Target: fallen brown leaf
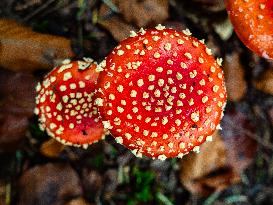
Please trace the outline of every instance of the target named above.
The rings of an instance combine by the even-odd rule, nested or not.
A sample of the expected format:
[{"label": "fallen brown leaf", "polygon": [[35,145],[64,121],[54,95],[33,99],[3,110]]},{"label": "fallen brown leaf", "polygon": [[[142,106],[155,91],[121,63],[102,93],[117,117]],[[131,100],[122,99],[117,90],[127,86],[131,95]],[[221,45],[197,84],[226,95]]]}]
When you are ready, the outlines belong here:
[{"label": "fallen brown leaf", "polygon": [[26,70],[45,69],[49,69],[53,67],[55,61],[59,61],[66,58],[70,58],[74,56],[74,54],[70,46],[71,41],[65,38],[51,35],[43,34],[38,33],[31,30],[30,28],[23,26],[12,20],[4,19],[0,19],[0,66],[12,70],[17,71]]},{"label": "fallen brown leaf", "polygon": [[45,156],[48,157],[55,158],[59,157],[60,154],[63,150],[65,146],[56,140],[52,138],[42,144],[40,148],[40,152]]},{"label": "fallen brown leaf", "polygon": [[169,4],[167,0],[141,0],[143,1],[135,0],[128,1],[120,0],[115,0],[115,2],[121,13],[124,17],[125,21],[132,23],[139,27],[145,27],[151,24],[157,24],[162,22],[168,18],[168,10]]},{"label": "fallen brown leaf", "polygon": [[98,23],[103,27],[109,31],[115,39],[115,40],[120,41],[128,37],[131,30],[135,31],[142,27],[146,27],[150,25],[155,25],[164,21],[168,18],[168,0],[145,0],[141,1],[135,0],[129,1],[115,0],[111,1],[117,6],[121,15],[117,15],[113,13],[109,7],[104,4],[103,3],[101,7],[99,13],[99,19]]},{"label": "fallen brown leaf", "polygon": [[[222,135],[218,132],[214,133],[213,140],[212,142],[207,142],[201,146],[199,154],[191,153],[183,158],[181,162],[181,171],[180,176],[181,182],[191,193],[206,196],[216,191],[220,191],[228,187],[233,184],[240,182],[240,173],[247,168],[252,161],[257,149],[257,145],[255,140],[248,136],[248,132],[254,131],[247,120],[242,113],[237,114],[232,112],[230,112],[224,116],[227,116],[223,127]],[[236,123],[236,126],[228,125],[228,123]],[[242,130],[239,133],[238,130]]]},{"label": "fallen brown leaf", "polygon": [[234,52],[231,54],[226,56],[224,63],[223,69],[224,71],[226,84],[228,96],[229,100],[234,101],[238,101],[242,99],[245,95],[247,89],[247,85],[245,80],[244,77],[244,70],[240,62],[240,57],[238,52]]},{"label": "fallen brown leaf", "polygon": [[273,65],[272,67],[265,71],[262,75],[258,80],[254,81],[254,86],[258,89],[262,91],[271,95],[273,95]]},{"label": "fallen brown leaf", "polygon": [[226,149],[229,151],[227,152],[230,165],[239,173],[240,173],[249,166],[252,162],[257,150],[257,146],[256,125],[252,124],[247,115],[241,111],[237,109],[233,108],[226,111],[223,119],[221,125],[223,130],[222,130],[221,134],[225,143]]},{"label": "fallen brown leaf", "polygon": [[82,195],[82,191],[79,178],[76,173],[69,165],[61,164],[47,164],[45,165],[40,165],[25,171],[19,180],[19,201],[18,205],[36,205],[40,204],[47,205],[60,205],[65,203],[67,199],[75,198]]},{"label": "fallen brown leaf", "polygon": [[86,200],[82,198],[78,198],[76,199],[75,199],[65,204],[66,205],[92,205],[90,203],[86,202]]},{"label": "fallen brown leaf", "polygon": [[116,41],[118,41],[118,42],[128,37],[130,33],[132,30],[136,31],[137,29],[131,25],[127,24],[123,19],[117,16],[113,16],[115,17],[104,19],[106,20],[101,20],[99,21],[100,25],[102,25],[105,29],[109,31]]},{"label": "fallen brown leaf", "polygon": [[20,141],[25,137],[25,133],[27,129],[28,125],[28,118],[33,116],[33,112],[35,105],[35,86],[38,80],[34,76],[30,74],[24,73],[15,73],[10,71],[4,70],[0,70],[0,134],[0,150],[12,151],[16,149]]},{"label": "fallen brown leaf", "polygon": [[220,191],[231,185],[240,181],[240,178],[237,173],[232,170],[228,165],[227,151],[226,151],[224,143],[219,133],[215,133],[213,137],[213,141],[206,143],[202,145],[199,154],[191,153],[187,156],[181,161],[181,172],[180,176],[181,182],[190,192],[194,194],[198,194],[206,196],[216,191]]}]

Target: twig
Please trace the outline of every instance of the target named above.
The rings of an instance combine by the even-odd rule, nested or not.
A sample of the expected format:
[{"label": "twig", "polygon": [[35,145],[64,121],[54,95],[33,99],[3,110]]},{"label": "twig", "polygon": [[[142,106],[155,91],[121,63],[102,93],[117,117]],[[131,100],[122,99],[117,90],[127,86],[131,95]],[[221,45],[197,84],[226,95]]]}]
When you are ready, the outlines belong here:
[{"label": "twig", "polygon": [[31,18],[39,13],[45,9],[52,3],[56,0],[50,0],[48,1],[47,2],[43,4],[38,8],[23,19],[23,21],[27,21],[31,19]]}]

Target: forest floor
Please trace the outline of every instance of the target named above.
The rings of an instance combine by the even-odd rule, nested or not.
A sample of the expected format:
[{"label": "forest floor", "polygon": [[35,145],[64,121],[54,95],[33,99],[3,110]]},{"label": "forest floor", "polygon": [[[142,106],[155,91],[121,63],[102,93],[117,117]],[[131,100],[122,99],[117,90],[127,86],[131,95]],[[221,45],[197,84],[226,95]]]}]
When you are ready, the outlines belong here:
[{"label": "forest floor", "polygon": [[[189,205],[202,204],[207,205],[242,204],[273,204],[273,63],[255,55],[242,44],[234,32],[227,15],[223,1],[219,0],[194,0],[190,1],[168,0],[18,0],[1,0],[0,5],[0,205],[125,205],[152,205]],[[56,142],[48,141],[50,137],[39,129],[37,116],[33,114],[35,103],[35,86],[38,81],[64,58],[80,59],[85,56],[90,57],[99,62],[123,39],[128,35],[130,30],[153,27],[159,23],[180,30],[189,28],[195,37],[205,40],[206,44],[211,47],[215,56],[224,58],[223,68],[225,75],[228,94],[228,102],[222,124],[222,130],[215,134],[215,140],[202,146],[199,154],[192,153],[182,159],[153,160],[146,158],[137,158],[128,150],[116,143],[110,135],[104,140],[92,145],[86,150],[73,147],[66,147],[62,150]],[[52,42],[43,40],[43,34],[51,34]]]}]

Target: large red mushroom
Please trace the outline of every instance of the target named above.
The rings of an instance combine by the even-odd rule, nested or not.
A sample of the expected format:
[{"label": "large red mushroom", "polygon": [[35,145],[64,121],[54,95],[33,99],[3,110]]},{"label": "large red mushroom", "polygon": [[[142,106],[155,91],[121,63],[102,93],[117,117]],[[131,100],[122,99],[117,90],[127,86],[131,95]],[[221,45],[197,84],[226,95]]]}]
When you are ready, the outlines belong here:
[{"label": "large red mushroom", "polygon": [[265,58],[269,59],[273,59],[273,0],[225,0],[228,13],[235,30],[237,34],[244,44],[250,49],[259,55]]},{"label": "large red mushroom", "polygon": [[106,61],[102,63],[103,70],[100,74],[98,81],[99,91],[96,103],[99,107],[99,111],[105,124],[118,143],[122,144],[131,150],[136,156],[141,157],[142,155],[163,160],[169,157],[180,157],[192,150],[198,152],[200,144],[207,140],[211,140],[211,136],[220,123],[226,101],[226,90],[223,77],[223,73],[219,65],[222,60],[213,58],[211,50],[205,46],[204,42],[192,37],[188,29],[181,32],[158,25],[155,29],[141,30],[137,33],[131,32],[130,38],[124,40],[107,56]]},{"label": "large red mushroom", "polygon": [[99,73],[97,64],[92,59],[84,58],[84,61],[75,61],[65,60],[62,65],[55,68],[48,74],[44,78],[43,82],[38,84],[37,89],[38,94],[36,98],[36,104],[35,113],[39,116],[39,120],[41,129],[46,130],[49,135],[65,145],[81,146],[87,148],[89,144],[91,144],[103,138],[105,133],[104,130],[103,125],[99,116],[96,105],[94,103],[94,94],[96,87],[98,75]]}]

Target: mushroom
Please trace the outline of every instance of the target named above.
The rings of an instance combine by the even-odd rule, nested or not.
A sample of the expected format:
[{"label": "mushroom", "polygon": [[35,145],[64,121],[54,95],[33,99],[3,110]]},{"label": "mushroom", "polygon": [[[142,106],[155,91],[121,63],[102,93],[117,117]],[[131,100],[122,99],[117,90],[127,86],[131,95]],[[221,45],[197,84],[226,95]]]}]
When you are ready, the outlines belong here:
[{"label": "mushroom", "polygon": [[35,114],[39,115],[40,128],[43,130],[45,129],[49,135],[65,145],[81,146],[86,149],[90,143],[91,144],[103,138],[105,133],[102,123],[93,100],[99,72],[97,71],[98,67],[97,65],[92,59],[84,58],[84,61],[72,61],[68,60],[63,61],[63,65],[54,68],[50,73],[46,75],[42,83],[37,85],[36,89],[38,93],[36,100]]},{"label": "mushroom", "polygon": [[146,30],[142,29],[137,33],[131,32],[130,38],[123,40],[106,59],[101,65],[103,69],[98,78],[98,96],[95,100],[104,123],[117,142],[132,150],[135,155],[139,157],[143,155],[163,160],[170,157],[181,157],[192,150],[198,152],[200,144],[207,140],[211,140],[211,136],[216,128],[220,128],[219,123],[223,115],[223,111],[226,101],[226,90],[222,71],[219,65],[222,60],[213,58],[211,50],[205,46],[203,41],[200,41],[193,37],[188,29],[181,32],[159,25],[154,29]]},{"label": "mushroom", "polygon": [[269,59],[273,59],[273,1],[271,0],[225,0],[227,10],[231,21],[238,36],[247,47],[259,55],[265,58]]}]

